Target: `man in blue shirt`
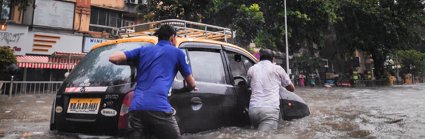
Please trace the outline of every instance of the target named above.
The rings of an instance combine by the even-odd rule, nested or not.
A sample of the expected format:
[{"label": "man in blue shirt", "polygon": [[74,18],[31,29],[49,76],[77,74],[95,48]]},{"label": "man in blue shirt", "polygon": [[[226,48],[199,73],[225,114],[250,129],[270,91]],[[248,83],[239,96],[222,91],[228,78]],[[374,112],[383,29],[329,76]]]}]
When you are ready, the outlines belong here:
[{"label": "man in blue shirt", "polygon": [[138,62],[137,67],[137,82],[133,99],[130,106],[129,120],[130,138],[143,138],[144,133],[153,134],[159,138],[170,139],[180,138],[180,132],[176,121],[173,115],[173,110],[168,100],[168,95],[176,74],[178,70],[185,79],[188,85],[187,89],[191,90],[195,88],[195,81],[192,75],[191,69],[188,63],[185,53],[181,50],[175,47],[176,43],[176,30],[171,25],[162,25],[159,30],[156,31],[155,35],[158,36],[158,43],[154,45],[143,47],[128,51],[114,53],[109,59],[113,64],[119,64],[128,60],[135,60]]}]

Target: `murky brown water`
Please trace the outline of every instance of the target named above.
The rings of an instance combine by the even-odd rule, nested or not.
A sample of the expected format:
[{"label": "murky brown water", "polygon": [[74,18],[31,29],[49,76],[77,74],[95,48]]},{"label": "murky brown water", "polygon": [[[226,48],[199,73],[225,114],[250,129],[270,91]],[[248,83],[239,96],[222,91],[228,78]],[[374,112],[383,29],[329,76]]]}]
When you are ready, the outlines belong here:
[{"label": "murky brown water", "polygon": [[[425,138],[425,85],[398,86],[381,88],[303,88],[297,89],[297,93],[308,103],[311,111],[311,115],[305,118],[291,121],[280,121],[279,129],[275,132],[267,133],[258,132],[253,129],[234,127],[228,127],[210,131],[194,134],[187,134],[183,137],[189,139],[195,138],[216,139],[246,139],[267,138],[274,139],[297,138],[383,138],[387,139],[396,138]],[[86,136],[82,135],[78,136],[73,135],[71,136],[49,131],[48,128],[51,101],[54,95],[43,95],[39,96],[19,96],[11,100],[4,96],[0,96],[0,137],[9,138],[91,138],[91,136]]]},{"label": "murky brown water", "polygon": [[281,121],[278,131],[269,134],[259,133],[249,129],[231,128],[224,128],[217,131],[214,131],[192,135],[192,137],[215,138],[270,138],[274,139],[289,138],[383,138],[387,139],[394,138],[425,138],[425,85],[415,85],[411,86],[400,86],[381,88],[324,88],[316,89],[310,88],[302,89],[298,89],[297,93],[309,104],[311,112],[310,116],[302,119],[290,121]]}]

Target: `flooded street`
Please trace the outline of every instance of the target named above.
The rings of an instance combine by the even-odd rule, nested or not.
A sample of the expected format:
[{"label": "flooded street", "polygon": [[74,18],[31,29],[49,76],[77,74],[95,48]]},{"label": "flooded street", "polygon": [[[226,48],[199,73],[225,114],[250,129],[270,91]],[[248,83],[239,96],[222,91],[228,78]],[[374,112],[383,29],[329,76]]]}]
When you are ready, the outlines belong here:
[{"label": "flooded street", "polygon": [[316,89],[310,88],[302,89],[298,89],[297,92],[309,105],[311,112],[310,116],[302,119],[290,121],[281,121],[278,129],[275,133],[267,134],[263,134],[250,130],[235,128],[225,128],[200,135],[194,135],[198,137],[215,138],[305,138],[383,138],[387,139],[394,138],[425,138],[425,112],[423,111],[425,108],[425,85],[415,85],[413,86],[398,86],[382,88],[324,88]]},{"label": "flooded street", "polygon": [[[190,139],[195,138],[200,138],[213,139],[217,138],[224,139],[267,138],[275,139],[290,138],[383,138],[387,139],[394,138],[425,138],[425,85],[409,85],[375,88],[297,88],[296,92],[309,104],[311,115],[305,118],[291,121],[280,121],[279,128],[277,131],[270,133],[261,133],[249,128],[227,127],[215,130],[194,134],[185,134],[184,138]],[[70,135],[49,131],[49,125],[51,105],[54,95],[30,95],[13,97],[11,100],[6,96],[2,95],[0,98],[0,137],[7,138],[90,138],[94,136],[76,135]],[[99,136],[96,138],[109,138],[106,136]]]}]

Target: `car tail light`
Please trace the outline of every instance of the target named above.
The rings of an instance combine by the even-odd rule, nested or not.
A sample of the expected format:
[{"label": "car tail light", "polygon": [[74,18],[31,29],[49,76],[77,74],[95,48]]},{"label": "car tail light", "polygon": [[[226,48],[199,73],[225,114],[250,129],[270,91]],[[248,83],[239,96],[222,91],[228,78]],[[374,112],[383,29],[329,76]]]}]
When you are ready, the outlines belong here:
[{"label": "car tail light", "polygon": [[131,92],[130,92],[126,94],[122,103],[122,104],[119,117],[118,126],[119,129],[123,129],[127,128],[128,122],[127,124],[128,120],[128,114],[130,105],[133,98],[134,93],[133,92],[132,90]]}]

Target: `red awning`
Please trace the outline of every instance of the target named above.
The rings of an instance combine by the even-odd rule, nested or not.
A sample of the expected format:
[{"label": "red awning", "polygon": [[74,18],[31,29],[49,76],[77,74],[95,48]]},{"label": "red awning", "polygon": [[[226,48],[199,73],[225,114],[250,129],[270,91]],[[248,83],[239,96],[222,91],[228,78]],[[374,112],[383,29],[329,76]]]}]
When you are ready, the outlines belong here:
[{"label": "red awning", "polygon": [[17,61],[20,62],[36,62],[43,63],[47,63],[49,58],[47,57],[49,56],[16,56]]},{"label": "red awning", "polygon": [[79,59],[71,59],[57,58],[53,58],[46,56],[17,56],[18,67],[23,68],[32,68],[51,69],[73,69],[75,66],[79,61]]},{"label": "red awning", "polygon": [[86,55],[85,53],[69,52],[67,52],[57,51],[53,53],[52,56],[53,57],[59,57],[66,58],[70,57],[73,58],[77,58],[81,59],[82,58]]}]

